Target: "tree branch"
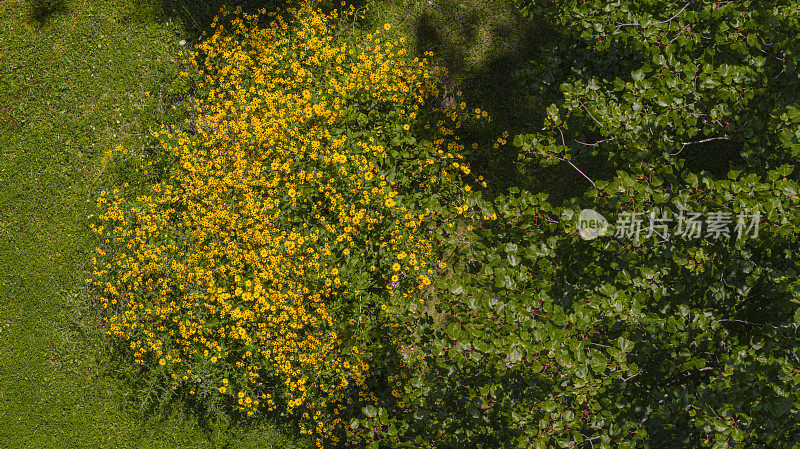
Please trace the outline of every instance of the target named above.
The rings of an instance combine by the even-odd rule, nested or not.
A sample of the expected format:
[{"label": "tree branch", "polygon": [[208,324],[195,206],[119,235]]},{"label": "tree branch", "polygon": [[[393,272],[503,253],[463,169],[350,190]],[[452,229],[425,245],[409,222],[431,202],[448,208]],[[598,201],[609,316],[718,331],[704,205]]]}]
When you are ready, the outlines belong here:
[{"label": "tree branch", "polygon": [[[582,175],[585,178],[596,188],[597,187],[594,181],[568,159],[566,157],[558,159],[566,162]],[[564,135],[561,127],[557,127],[561,135],[562,145],[567,148],[568,148],[566,144]]]},{"label": "tree branch", "polygon": [[615,138],[613,135],[612,137],[594,142],[595,143],[589,143],[578,141],[577,139],[573,139],[576,143],[581,144],[587,146],[595,146],[601,143],[614,140]]},{"label": "tree branch", "polygon": [[[693,1],[690,1],[686,3],[683,8],[674,15],[668,19],[666,20],[649,24],[650,25],[657,25],[664,24],[670,22],[683,12],[692,2]],[[627,24],[616,24],[618,28],[624,26],[646,26],[639,23],[631,23]]]},{"label": "tree branch", "polygon": [[[723,136],[709,138],[696,141],[684,142],[681,143],[681,149],[675,153],[669,153],[673,156],[680,154],[686,146],[705,143],[713,141],[722,140],[730,140],[730,138],[727,134]],[[671,143],[675,143],[668,139]]]}]

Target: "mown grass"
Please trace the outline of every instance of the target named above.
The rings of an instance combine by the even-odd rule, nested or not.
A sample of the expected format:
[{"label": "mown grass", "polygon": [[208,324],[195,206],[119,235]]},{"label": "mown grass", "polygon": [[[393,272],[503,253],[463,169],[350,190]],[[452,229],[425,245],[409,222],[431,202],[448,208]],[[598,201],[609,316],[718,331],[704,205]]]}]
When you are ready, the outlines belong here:
[{"label": "mown grass", "polygon": [[99,190],[137,179],[114,168],[112,149],[118,145],[141,152],[151,144],[147,129],[182,118],[177,103],[186,95],[176,80],[184,30],[163,13],[161,4],[138,1],[68,1],[55,8],[27,1],[9,0],[0,3],[0,297],[0,446],[6,448],[77,447],[305,447],[292,426],[265,422],[248,426],[205,423],[180,410],[149,415],[139,408],[139,393],[125,380],[128,368],[115,362],[102,333],[101,321],[83,284],[94,238],[87,226]]}]

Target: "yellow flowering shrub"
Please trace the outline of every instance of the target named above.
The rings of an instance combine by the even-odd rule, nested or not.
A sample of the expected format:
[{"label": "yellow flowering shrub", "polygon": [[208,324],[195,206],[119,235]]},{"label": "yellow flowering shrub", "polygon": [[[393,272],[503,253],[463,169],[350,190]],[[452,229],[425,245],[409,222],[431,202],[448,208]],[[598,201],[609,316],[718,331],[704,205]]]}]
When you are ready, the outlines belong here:
[{"label": "yellow flowering shrub", "polygon": [[438,108],[437,72],[428,68],[427,61],[408,58],[402,42],[384,37],[390,26],[365,36],[353,36],[336,25],[352,16],[354,9],[324,13],[303,2],[279,13],[231,14],[231,21],[215,20],[214,33],[192,52],[193,78],[198,96],[191,108],[191,119],[182,125],[157,131],[167,169],[163,180],[136,197],[117,191],[100,195],[101,216],[94,228],[103,243],[96,252],[93,282],[100,290],[109,334],[123,342],[134,362],[167,382],[169,391],[251,416],[262,411],[278,411],[299,417],[303,431],[314,436],[318,445],[358,441],[344,436],[354,413],[404,406],[398,399],[407,375],[401,362],[391,374],[370,365],[403,359],[402,350],[390,336],[393,318],[412,305],[415,292],[427,287],[443,265],[435,258],[436,231],[456,214],[466,214],[464,177],[470,173],[454,130],[470,113],[462,106]]}]

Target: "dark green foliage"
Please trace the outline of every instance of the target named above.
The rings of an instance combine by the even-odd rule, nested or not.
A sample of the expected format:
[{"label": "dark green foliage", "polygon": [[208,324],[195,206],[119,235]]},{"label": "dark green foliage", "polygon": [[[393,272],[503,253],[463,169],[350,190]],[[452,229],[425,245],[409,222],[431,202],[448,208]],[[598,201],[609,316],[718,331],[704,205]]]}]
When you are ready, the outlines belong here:
[{"label": "dark green foliage", "polygon": [[723,176],[729,168],[748,168],[763,175],[765,167],[793,162],[800,149],[790,135],[799,118],[796,105],[800,98],[797,58],[798,2],[616,2],[593,3],[580,1],[578,7],[566,2],[548,2],[547,7],[527,6],[528,14],[551,24],[557,33],[528,71],[531,87],[547,106],[546,131],[525,138],[524,152],[532,154],[565,150],[575,163],[589,164],[600,178],[619,169],[627,170],[642,164],[674,164],[681,159],[696,172],[704,170]]},{"label": "dark green foliage", "polygon": [[[798,447],[800,443],[800,261],[797,158],[800,154],[800,80],[796,63],[800,42],[800,2],[624,1],[529,2],[521,8],[536,22],[549,24],[552,38],[520,76],[542,107],[543,129],[513,138],[519,153],[517,187],[489,202],[476,195],[472,204],[486,215],[499,215],[474,231],[442,232],[444,251],[450,251],[453,274],[437,279],[435,305],[427,309],[410,305],[394,337],[424,358],[404,395],[408,415],[367,418],[383,447],[570,447],[591,448]],[[593,209],[619,225],[594,241],[580,238],[577,220],[582,209]],[[674,234],[680,211],[702,213],[705,222],[698,239]],[[644,213],[639,239],[616,234],[624,212]],[[554,166],[573,172],[574,179],[554,197],[536,191],[560,181]],[[737,216],[760,213],[758,236],[749,231],[737,236]],[[715,235],[709,225],[713,213],[730,213],[729,236]],[[666,231],[648,233],[650,211],[673,219]],[[742,216],[745,227],[754,219]]]}]

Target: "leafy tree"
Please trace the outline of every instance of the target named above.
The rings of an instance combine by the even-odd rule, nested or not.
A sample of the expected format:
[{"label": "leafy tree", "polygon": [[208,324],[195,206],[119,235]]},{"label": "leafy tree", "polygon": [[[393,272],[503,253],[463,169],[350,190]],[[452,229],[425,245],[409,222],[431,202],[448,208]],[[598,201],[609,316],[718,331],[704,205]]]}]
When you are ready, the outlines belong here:
[{"label": "leafy tree", "polygon": [[[398,336],[425,358],[402,399],[412,405],[408,415],[382,421],[396,444],[436,447],[792,447],[800,445],[800,315],[798,289],[798,183],[793,164],[800,153],[800,81],[797,68],[800,2],[634,1],[527,2],[520,7],[534,20],[551,25],[551,41],[525,73],[546,117],[540,132],[517,135],[512,142],[519,150],[518,173],[553,183],[551,165],[568,164],[579,180],[560,198],[514,188],[490,202],[475,194],[471,203],[478,216],[499,215],[474,231],[443,232],[443,246],[452,253],[453,276],[439,276],[434,304],[398,317]],[[577,223],[582,209],[592,209],[615,221],[603,236],[584,240]],[[696,237],[688,225],[697,213],[703,222]]]},{"label": "leafy tree", "polygon": [[636,170],[643,164],[648,171],[651,164],[681,166],[696,172],[705,170],[722,177],[731,166],[750,169],[763,176],[766,168],[792,162],[800,150],[795,132],[799,121],[800,81],[797,65],[799,3],[790,1],[776,2],[630,2],[549,2],[544,8],[532,3],[525,8],[529,15],[558,25],[542,57],[529,68],[530,89],[538,93],[546,109],[545,132],[524,137],[526,152],[551,158],[568,157],[577,162],[598,164],[597,174],[612,173],[617,169]]}]

